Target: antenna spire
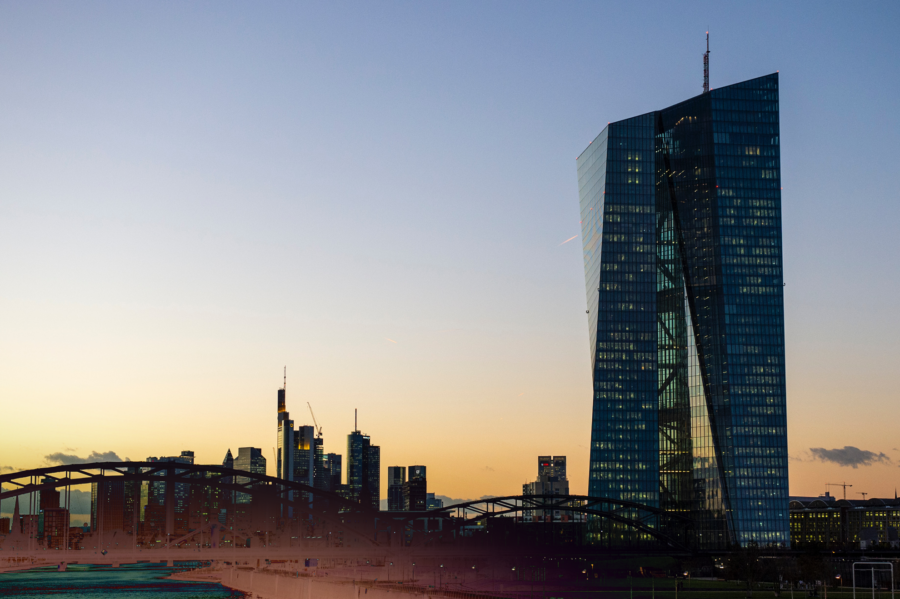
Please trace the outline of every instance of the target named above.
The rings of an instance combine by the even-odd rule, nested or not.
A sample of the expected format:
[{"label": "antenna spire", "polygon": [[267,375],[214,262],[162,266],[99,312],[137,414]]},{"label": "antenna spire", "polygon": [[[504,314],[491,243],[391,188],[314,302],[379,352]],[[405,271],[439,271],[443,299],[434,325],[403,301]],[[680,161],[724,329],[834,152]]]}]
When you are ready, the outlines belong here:
[{"label": "antenna spire", "polygon": [[284,378],[283,389],[286,390],[286,364],[284,367]]},{"label": "antenna spire", "polygon": [[357,410],[355,407],[354,412],[354,431],[357,432],[358,432],[357,416]]},{"label": "antenna spire", "polygon": [[703,56],[704,73],[703,90],[704,93],[708,93],[710,91],[709,82],[709,56],[710,52],[709,47],[709,33],[707,30],[706,35],[706,43],[707,47],[706,51]]}]

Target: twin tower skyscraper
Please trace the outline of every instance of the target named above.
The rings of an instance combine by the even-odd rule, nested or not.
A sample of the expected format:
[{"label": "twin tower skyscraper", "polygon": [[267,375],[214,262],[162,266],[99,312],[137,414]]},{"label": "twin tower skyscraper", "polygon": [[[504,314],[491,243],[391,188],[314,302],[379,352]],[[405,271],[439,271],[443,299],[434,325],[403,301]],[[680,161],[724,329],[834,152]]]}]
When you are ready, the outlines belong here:
[{"label": "twin tower skyscraper", "polygon": [[708,549],[755,542],[761,546],[789,544],[787,448],[778,73],[709,91],[668,108],[609,124],[577,160],[593,383],[589,494],[653,506],[690,519],[692,544]]}]

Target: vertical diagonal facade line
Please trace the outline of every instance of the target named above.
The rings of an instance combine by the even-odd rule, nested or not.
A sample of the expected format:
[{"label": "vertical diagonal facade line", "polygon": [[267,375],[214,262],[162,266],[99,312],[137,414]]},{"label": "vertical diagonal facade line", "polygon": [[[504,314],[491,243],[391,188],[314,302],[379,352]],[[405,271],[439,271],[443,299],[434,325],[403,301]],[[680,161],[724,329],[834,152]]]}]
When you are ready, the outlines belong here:
[{"label": "vertical diagonal facade line", "polygon": [[[666,514],[689,515],[693,526],[680,532],[693,545],[712,549],[753,542],[763,546],[789,545],[778,79],[777,73],[711,91],[663,110],[609,124],[577,160],[593,386],[589,494],[660,507]],[[634,533],[622,530],[621,541],[634,541]],[[659,525],[664,528],[676,525],[663,517]]]}]

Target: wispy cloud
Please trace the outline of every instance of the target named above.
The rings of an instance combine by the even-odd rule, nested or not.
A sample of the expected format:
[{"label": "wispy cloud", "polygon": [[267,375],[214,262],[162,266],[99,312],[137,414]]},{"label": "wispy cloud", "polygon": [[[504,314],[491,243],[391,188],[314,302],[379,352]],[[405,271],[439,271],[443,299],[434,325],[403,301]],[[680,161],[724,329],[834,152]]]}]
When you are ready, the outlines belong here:
[{"label": "wispy cloud", "polygon": [[16,468],[9,466],[0,466],[0,473],[5,472],[11,472],[16,471]]},{"label": "wispy cloud", "polygon": [[855,469],[861,466],[869,466],[877,462],[884,463],[890,463],[891,459],[884,453],[877,453],[851,446],[844,446],[846,447],[833,449],[817,448],[810,448],[810,451],[815,459],[825,462],[829,462],[837,464],[841,466],[849,466]]},{"label": "wispy cloud", "polygon": [[491,472],[495,472],[495,470],[489,466],[485,466],[484,469],[486,471]]},{"label": "wispy cloud", "polygon": [[394,340],[389,338],[384,338],[388,341],[392,343],[397,344],[397,341]]},{"label": "wispy cloud", "polygon": [[578,236],[579,235],[574,235],[576,236],[573,236],[559,244],[559,246],[563,245],[577,238]]},{"label": "wispy cloud", "polygon": [[76,464],[94,462],[119,462],[124,461],[113,451],[101,452],[92,451],[90,455],[82,457],[72,454],[67,454],[60,452],[53,453],[45,456],[45,460],[49,463],[63,465]]}]

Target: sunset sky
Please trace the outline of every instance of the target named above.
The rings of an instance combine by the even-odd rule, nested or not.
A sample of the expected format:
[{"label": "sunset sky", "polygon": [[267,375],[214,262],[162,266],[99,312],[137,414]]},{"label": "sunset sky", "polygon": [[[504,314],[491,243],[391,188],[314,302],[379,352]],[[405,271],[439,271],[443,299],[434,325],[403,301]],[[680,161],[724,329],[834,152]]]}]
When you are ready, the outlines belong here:
[{"label": "sunset sky", "polygon": [[356,407],[360,426],[382,449],[381,466],[426,464],[430,490],[455,499],[518,493],[535,476],[538,454],[567,455],[572,493],[587,492],[591,384],[575,158],[607,123],[665,107],[701,92],[705,31],[711,36],[711,83],[713,88],[780,71],[781,131],[791,495],[820,495],[828,482],[851,482],[848,497],[891,496],[900,484],[900,337],[898,264],[900,96],[899,3],[530,3],[510,2],[228,3],[2,2],[0,17],[0,472],[104,455],[136,460],[194,450],[200,463],[220,463],[229,447],[261,446],[273,472],[277,392],[287,365],[287,406],[297,424],[311,424],[307,401],[324,430],[325,450],[344,454]]}]

